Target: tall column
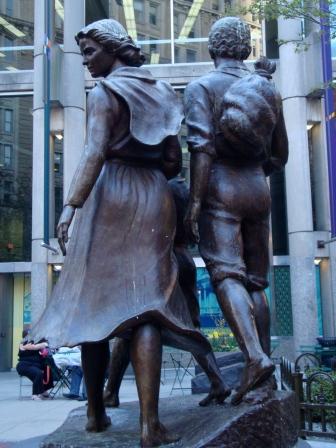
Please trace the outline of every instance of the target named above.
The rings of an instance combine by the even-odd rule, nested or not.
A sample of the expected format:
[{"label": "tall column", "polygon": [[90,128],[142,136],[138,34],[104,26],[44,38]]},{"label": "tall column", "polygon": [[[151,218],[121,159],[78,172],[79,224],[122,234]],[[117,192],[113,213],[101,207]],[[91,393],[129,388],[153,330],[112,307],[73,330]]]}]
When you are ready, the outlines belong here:
[{"label": "tall column", "polygon": [[330,259],[329,260],[330,266],[329,266],[331,290],[331,296],[330,305],[328,309],[330,316],[330,320],[331,322],[327,336],[336,336],[336,242],[331,242],[329,249],[329,255]]},{"label": "tall column", "polygon": [[35,0],[34,11],[34,90],[33,113],[33,179],[32,202],[32,265],[31,280],[32,302],[32,324],[36,321],[44,309],[50,289],[51,281],[51,270],[48,266],[47,260],[48,256],[47,250],[40,245],[43,240],[44,208],[44,104],[43,100],[44,94],[44,85],[43,48],[45,41],[45,2],[40,0]]},{"label": "tall column", "polygon": [[74,37],[76,33],[82,29],[85,24],[85,0],[64,0],[64,69],[63,73],[64,87],[64,144],[63,148],[64,154],[64,200],[66,199],[72,178],[78,164],[80,156],[84,148],[85,130],[85,108],[86,100],[85,89],[84,68],[82,64],[82,57]]},{"label": "tall column", "polygon": [[289,159],[286,169],[286,187],[290,261],[291,288],[293,317],[294,345],[295,351],[299,350],[300,345],[315,344],[318,333],[315,269],[314,261],[315,247],[313,231],[309,155],[307,131],[306,104],[304,80],[304,52],[296,52],[296,46],[295,41],[300,41],[301,25],[300,20],[287,20],[279,19],[278,25],[279,39],[284,42],[280,47],[280,67],[281,89],[285,119],[289,141]]}]

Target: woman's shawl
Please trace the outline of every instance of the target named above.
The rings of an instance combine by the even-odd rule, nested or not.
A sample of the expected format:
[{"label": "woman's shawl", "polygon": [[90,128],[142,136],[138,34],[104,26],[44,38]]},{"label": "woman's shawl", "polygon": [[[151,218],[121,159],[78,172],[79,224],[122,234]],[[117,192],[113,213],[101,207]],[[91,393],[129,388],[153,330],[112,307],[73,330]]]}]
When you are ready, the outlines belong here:
[{"label": "woman's shawl", "polygon": [[183,109],[182,105],[171,86],[166,82],[154,79],[149,71],[141,68],[129,67],[121,67],[113,72],[110,76],[100,82],[123,99],[124,99],[128,106],[130,113],[130,133],[136,140],[146,145],[156,145],[161,143],[166,137],[178,134],[183,116]]}]

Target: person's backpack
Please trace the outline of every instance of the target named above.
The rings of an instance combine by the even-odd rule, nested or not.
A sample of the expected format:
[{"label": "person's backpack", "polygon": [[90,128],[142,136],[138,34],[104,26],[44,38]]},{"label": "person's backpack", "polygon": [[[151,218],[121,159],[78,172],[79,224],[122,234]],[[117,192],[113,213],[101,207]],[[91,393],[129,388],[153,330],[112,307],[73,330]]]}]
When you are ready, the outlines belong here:
[{"label": "person's backpack", "polygon": [[235,158],[247,161],[265,161],[269,156],[272,134],[278,120],[281,107],[281,98],[279,93],[273,84],[270,80],[276,68],[275,63],[270,61],[267,58],[263,57],[254,63],[255,71],[233,83],[224,95],[222,103],[222,113],[219,126],[222,136],[225,140],[226,145],[230,147],[231,151]]}]

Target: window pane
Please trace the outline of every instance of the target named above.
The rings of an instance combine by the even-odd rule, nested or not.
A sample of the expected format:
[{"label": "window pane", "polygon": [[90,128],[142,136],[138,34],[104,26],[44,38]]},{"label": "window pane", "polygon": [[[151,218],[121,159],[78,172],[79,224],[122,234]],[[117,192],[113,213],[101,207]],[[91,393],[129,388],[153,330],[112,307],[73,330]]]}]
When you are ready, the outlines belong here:
[{"label": "window pane", "polygon": [[287,215],[285,180],[284,171],[274,172],[270,177],[270,188],[272,200],[271,207],[272,238],[273,246],[273,255],[288,255],[289,251],[288,242]]},{"label": "window pane", "polygon": [[58,140],[60,139],[55,138],[54,143],[54,179],[55,187],[54,185],[55,217],[55,235],[56,233],[56,227],[58,223],[61,213],[63,206],[63,140]]},{"label": "window pane", "polygon": [[155,26],[158,25],[158,19],[159,9],[159,5],[157,4],[152,3],[150,4],[149,15],[149,22],[150,24]]},{"label": "window pane", "polygon": [[59,44],[63,44],[64,32],[64,0],[55,0],[55,42]]},{"label": "window pane", "polygon": [[13,122],[12,124],[13,116],[13,111],[9,109],[5,109],[4,114],[4,132],[10,134],[12,133],[13,127]]},{"label": "window pane", "polygon": [[277,20],[271,20],[265,22],[265,41],[266,47],[265,52],[267,57],[273,59],[278,59],[279,57],[279,47],[277,39],[278,39],[278,29]]},{"label": "window pane", "polygon": [[11,16],[13,13],[13,5],[14,1],[12,0],[6,0],[6,15]]},{"label": "window pane", "polygon": [[[174,30],[175,48],[178,48],[178,58],[174,62],[205,62],[211,60],[209,54],[207,46],[208,35],[211,27],[214,22],[221,17],[233,14],[233,10],[240,7],[240,2],[237,0],[220,0],[216,1],[210,0],[193,0],[187,1],[191,6],[185,7],[186,0],[174,0]],[[261,25],[257,19],[251,15],[242,17],[251,25],[251,39],[252,51],[249,59],[254,59],[260,56],[262,52]]]},{"label": "window pane", "polygon": [[134,10],[134,14],[136,22],[142,22],[142,24],[145,20],[145,7],[144,0],[133,0]]},{"label": "window pane", "polygon": [[126,29],[139,46],[146,57],[146,64],[152,64],[171,63],[171,42],[170,38],[171,34],[170,25],[170,0],[164,0],[158,1],[148,0],[86,0],[86,22],[90,23],[96,20],[107,18],[113,18],[119,21]]},{"label": "window pane", "polygon": [[4,152],[4,159],[3,157],[4,162],[4,166],[7,167],[11,167],[12,165],[12,145],[6,144],[4,146],[3,144]]},{"label": "window pane", "polygon": [[3,133],[3,129],[0,130],[0,183],[0,262],[11,261],[31,261],[31,228],[32,164],[32,130],[33,126],[32,113],[32,96],[23,96],[21,97],[0,97],[0,109],[2,117],[6,116],[6,111],[10,111],[11,119],[12,133]]},{"label": "window pane", "polygon": [[7,0],[0,2],[0,70],[11,71],[15,71],[19,69],[33,69],[33,64],[34,25],[33,23],[34,15],[34,0]]}]

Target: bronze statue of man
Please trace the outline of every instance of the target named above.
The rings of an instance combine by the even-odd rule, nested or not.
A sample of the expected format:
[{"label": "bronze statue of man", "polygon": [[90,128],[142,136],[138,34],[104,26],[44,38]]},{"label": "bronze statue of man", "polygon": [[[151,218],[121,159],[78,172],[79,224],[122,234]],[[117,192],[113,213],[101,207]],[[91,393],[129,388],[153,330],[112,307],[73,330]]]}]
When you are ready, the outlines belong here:
[{"label": "bronze statue of man", "polygon": [[[82,345],[82,363],[88,398],[88,421],[86,430],[96,432],[104,431],[111,423],[106,413],[103,398],[103,388],[109,357],[109,339],[117,336],[129,340],[130,356],[134,368],[140,404],[141,446],[151,447],[178,440],[160,422],[158,413],[162,344],[173,345],[199,353],[206,359],[214,359],[209,342],[194,325],[186,301],[180,299],[177,264],[173,251],[176,217],[175,205],[167,181],[181,170],[182,155],[177,136],[182,118],[182,108],[170,84],[154,79],[149,71],[141,68],[145,58],[121,25],[114,20],[101,20],[85,27],[75,36],[83,57],[83,63],[94,77],[103,77],[88,94],[86,145],[69,192],[57,229],[60,247],[65,256],[69,227],[76,212],[76,218],[63,269],[44,312],[32,331],[34,339],[47,336],[52,346],[69,346]],[[224,400],[229,393],[219,382],[216,397]]]},{"label": "bronze statue of man", "polygon": [[[193,240],[199,243],[199,249],[208,269],[217,298],[225,318],[231,328],[246,359],[246,366],[240,386],[232,400],[232,404],[238,404],[246,393],[270,377],[275,369],[270,357],[270,313],[264,290],[268,284],[267,277],[269,266],[268,246],[269,232],[270,194],[265,177],[286,163],[288,156],[288,143],[279,94],[271,91],[270,100],[262,96],[266,89],[274,89],[269,82],[259,77],[256,84],[244,62],[251,52],[249,26],[238,18],[228,17],[216,21],[210,30],[208,47],[215,66],[215,70],[188,85],[185,92],[185,110],[189,150],[191,154],[191,192],[185,224],[188,232]],[[267,68],[259,70],[263,77],[270,78]],[[252,79],[251,84],[245,82],[243,90],[237,83]],[[261,90],[254,87],[261,84]]]}]

